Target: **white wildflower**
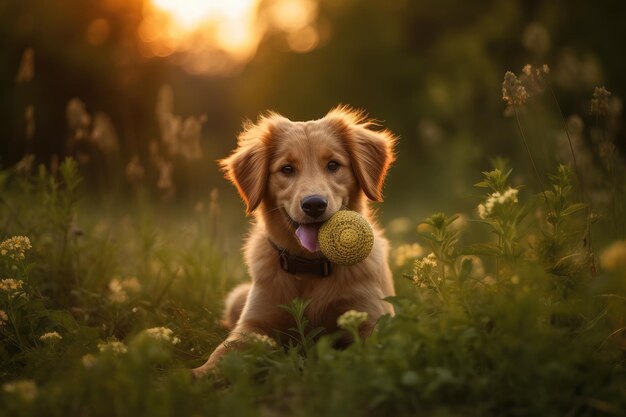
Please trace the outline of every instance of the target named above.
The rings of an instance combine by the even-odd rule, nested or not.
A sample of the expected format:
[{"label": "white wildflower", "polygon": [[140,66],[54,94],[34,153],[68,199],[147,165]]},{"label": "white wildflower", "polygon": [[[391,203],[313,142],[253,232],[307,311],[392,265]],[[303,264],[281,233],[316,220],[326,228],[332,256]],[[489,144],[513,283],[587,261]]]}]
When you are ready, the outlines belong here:
[{"label": "white wildflower", "polygon": [[40,341],[50,344],[54,344],[59,341],[62,340],[62,337],[58,332],[54,331],[53,332],[49,332],[42,334],[39,338]]},{"label": "white wildflower", "polygon": [[29,402],[33,401],[38,395],[38,390],[37,386],[35,382],[31,380],[22,379],[6,383],[3,386],[3,390],[7,393],[15,395],[21,399],[22,401]]},{"label": "white wildflower", "polygon": [[272,338],[266,335],[261,334],[254,332],[246,333],[245,337],[248,342],[256,344],[263,345],[272,349],[277,349],[278,345],[276,341]]},{"label": "white wildflower", "polygon": [[86,354],[81,357],[81,362],[84,368],[86,369],[90,369],[94,367],[97,364],[98,360],[93,354]]},{"label": "white wildflower", "polygon": [[431,252],[430,254],[414,262],[413,279],[414,284],[422,288],[432,286],[433,281],[439,281],[440,279],[439,275],[438,262],[436,255]]},{"label": "white wildflower", "polygon": [[164,341],[172,343],[174,345],[178,344],[181,340],[177,337],[173,337],[173,331],[166,327],[156,327],[150,328],[145,330],[144,333],[150,337],[156,340]]},{"label": "white wildflower", "polygon": [[501,205],[515,204],[518,203],[518,197],[517,199],[518,190],[513,188],[509,188],[502,193],[498,192],[495,192],[488,196],[484,204],[479,204],[478,211],[480,218],[484,219],[490,217],[493,213],[496,206]]},{"label": "white wildflower", "polygon": [[141,285],[136,277],[131,277],[123,279],[118,277],[114,277],[109,283],[109,300],[113,303],[121,304],[127,301],[129,297],[127,292],[136,293],[141,292]]},{"label": "white wildflower", "polygon": [[128,299],[128,295],[121,284],[120,280],[115,278],[110,281],[108,286],[110,291],[109,298],[110,302],[120,304],[126,302]]},{"label": "white wildflower", "polygon": [[399,246],[395,251],[395,262],[397,266],[401,266],[405,264],[409,260],[416,258],[422,255],[423,251],[422,246],[417,243],[407,244]]},{"label": "white wildflower", "polygon": [[358,329],[367,319],[369,315],[365,312],[361,312],[354,310],[349,310],[341,315],[337,320],[337,325],[341,328],[348,330],[353,329]]},{"label": "white wildflower", "polygon": [[98,344],[98,348],[100,352],[109,352],[118,354],[122,354],[127,352],[127,348],[123,342],[116,340],[109,340],[111,341],[103,342]]}]

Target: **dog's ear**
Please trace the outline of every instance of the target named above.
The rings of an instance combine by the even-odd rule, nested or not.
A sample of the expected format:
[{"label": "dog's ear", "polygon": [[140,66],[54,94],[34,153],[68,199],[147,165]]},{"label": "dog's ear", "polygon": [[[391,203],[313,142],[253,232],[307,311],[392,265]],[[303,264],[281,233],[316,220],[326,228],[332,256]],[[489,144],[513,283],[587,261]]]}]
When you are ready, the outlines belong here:
[{"label": "dog's ear", "polygon": [[238,146],[231,155],[224,159],[218,161],[227,179],[234,184],[246,205],[246,213],[251,214],[261,202],[265,193],[269,173],[268,148],[274,129],[275,123],[283,117],[275,114],[270,114],[259,119],[257,123],[248,122],[244,123],[244,128],[238,137]]},{"label": "dog's ear", "polygon": [[389,130],[374,130],[370,128],[375,124],[367,120],[361,112],[343,106],[332,110],[327,117],[343,140],[350,157],[352,166],[356,177],[364,193],[370,200],[379,202],[383,200],[382,191],[387,172],[391,165],[395,160],[394,147],[397,139]]}]

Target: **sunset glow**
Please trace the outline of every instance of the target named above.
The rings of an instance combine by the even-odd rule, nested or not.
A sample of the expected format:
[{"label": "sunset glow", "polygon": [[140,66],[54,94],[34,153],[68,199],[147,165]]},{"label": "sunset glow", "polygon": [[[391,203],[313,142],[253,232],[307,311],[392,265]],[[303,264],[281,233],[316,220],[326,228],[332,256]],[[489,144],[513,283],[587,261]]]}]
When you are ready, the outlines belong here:
[{"label": "sunset glow", "polygon": [[285,34],[288,47],[294,51],[304,53],[313,49],[319,44],[319,34],[313,24],[317,16],[317,3],[313,0],[276,0],[265,3],[264,13],[260,14],[258,10],[260,0],[151,0],[146,3],[143,20],[139,28],[140,50],[145,57],[166,57],[171,56],[188,71],[192,73],[215,74],[227,74],[235,72],[253,57],[266,31],[270,28]]}]

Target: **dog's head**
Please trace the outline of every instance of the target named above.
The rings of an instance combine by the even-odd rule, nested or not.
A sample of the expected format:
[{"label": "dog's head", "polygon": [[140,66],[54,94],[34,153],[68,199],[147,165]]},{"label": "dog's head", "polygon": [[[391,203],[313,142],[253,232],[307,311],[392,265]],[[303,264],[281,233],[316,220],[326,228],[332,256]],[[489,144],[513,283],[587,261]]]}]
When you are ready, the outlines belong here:
[{"label": "dog's head", "polygon": [[393,147],[396,139],[388,130],[371,130],[372,123],[364,119],[361,114],[343,106],[330,111],[323,119],[306,122],[293,122],[275,113],[262,117],[255,123],[247,123],[239,136],[237,149],[228,157],[220,162],[228,178],[237,188],[246,205],[248,214],[256,211],[266,219],[280,217],[297,231],[301,245],[313,252],[316,248],[314,243],[307,244],[314,234],[312,230],[342,208],[360,210],[364,196],[374,201],[382,201],[382,188],[387,171],[394,159]]}]

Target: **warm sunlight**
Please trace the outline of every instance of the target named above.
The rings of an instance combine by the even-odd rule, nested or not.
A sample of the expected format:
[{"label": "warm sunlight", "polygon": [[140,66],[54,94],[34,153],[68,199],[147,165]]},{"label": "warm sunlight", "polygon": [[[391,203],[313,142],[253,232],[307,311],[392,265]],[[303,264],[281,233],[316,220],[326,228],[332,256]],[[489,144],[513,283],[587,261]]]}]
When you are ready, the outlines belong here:
[{"label": "warm sunlight", "polygon": [[240,21],[250,14],[256,6],[257,0],[230,0],[226,1],[220,0],[152,0],[152,3],[155,8],[169,13],[177,22],[187,27],[194,27],[206,19],[217,20],[219,19]]},{"label": "warm sunlight", "polygon": [[286,34],[287,47],[297,52],[307,52],[318,46],[319,36],[317,30],[312,24],[317,16],[317,3],[313,0],[276,0],[264,2],[264,13],[259,13],[259,0],[149,0],[145,7],[143,20],[139,29],[141,53],[146,57],[164,57],[171,56],[189,72],[201,74],[228,74],[237,71],[242,65],[253,57],[261,40],[269,27]]}]

